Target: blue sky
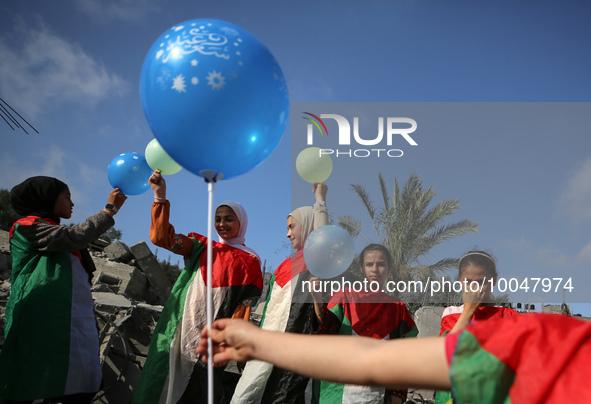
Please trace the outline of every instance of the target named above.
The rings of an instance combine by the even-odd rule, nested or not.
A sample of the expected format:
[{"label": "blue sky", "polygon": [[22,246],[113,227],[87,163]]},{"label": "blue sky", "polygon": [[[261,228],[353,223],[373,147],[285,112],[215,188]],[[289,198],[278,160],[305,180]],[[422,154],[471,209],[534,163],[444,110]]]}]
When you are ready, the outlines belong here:
[{"label": "blue sky", "polygon": [[[577,275],[576,290],[586,294],[591,260],[591,142],[585,119],[589,112],[591,56],[587,51],[591,30],[587,20],[591,6],[581,1],[476,2],[400,1],[251,1],[102,1],[67,0],[56,2],[8,0],[0,4],[0,97],[27,118],[41,133],[26,135],[0,123],[0,168],[5,174],[0,179],[0,188],[9,188],[31,175],[53,175],[70,184],[75,204],[73,222],[79,222],[103,207],[110,189],[106,166],[118,153],[143,151],[153,137],[140,106],[139,80],[144,58],[155,40],[173,25],[195,18],[216,18],[237,24],[259,38],[275,56],[285,75],[291,103],[438,103],[398,109],[382,116],[398,116],[399,112],[418,117],[417,148],[404,147],[405,156],[395,161],[368,160],[367,167],[341,161],[329,179],[328,207],[335,215],[352,214],[368,222],[348,184],[364,183],[370,191],[378,189],[377,172],[381,170],[391,188],[395,176],[402,184],[413,170],[438,190],[438,199],[459,198],[463,208],[453,219],[469,219],[480,223],[479,232],[438,247],[425,263],[446,256],[459,256],[476,245],[496,254],[501,275],[536,276]],[[292,124],[300,125],[301,113],[294,113],[278,148],[263,164],[242,176],[216,183],[215,202],[232,199],[242,202],[250,216],[246,242],[274,269],[290,252],[285,248],[286,216],[293,207],[314,202],[311,187],[292,173],[298,150],[291,150]],[[184,170],[167,178],[172,210],[171,220],[179,232],[206,232],[207,187],[202,179]],[[130,197],[115,221],[128,245],[148,239],[151,192]],[[527,104],[512,108],[506,103],[580,103],[538,106]],[[505,126],[490,119],[497,113],[510,121]],[[170,255],[158,248],[159,259]],[[591,314],[587,306],[577,305],[580,310]],[[314,111],[327,113],[320,104]],[[441,133],[431,128],[441,123]],[[511,111],[525,111],[516,117]]]}]

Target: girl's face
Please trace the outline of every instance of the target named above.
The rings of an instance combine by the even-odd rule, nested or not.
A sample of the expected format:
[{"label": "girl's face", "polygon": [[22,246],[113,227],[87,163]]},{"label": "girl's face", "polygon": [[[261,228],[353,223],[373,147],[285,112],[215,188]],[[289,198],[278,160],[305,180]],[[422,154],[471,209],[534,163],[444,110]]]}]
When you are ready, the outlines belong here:
[{"label": "girl's face", "polygon": [[301,232],[302,228],[301,224],[297,223],[296,221],[292,221],[292,217],[290,215],[287,219],[287,225],[288,229],[287,236],[290,239],[293,249],[298,250],[302,248],[303,246],[301,242]]},{"label": "girl's face", "polygon": [[[464,291],[470,291],[470,282],[476,282],[480,285],[482,285],[482,292],[485,297],[485,301],[489,301],[489,299],[491,292],[491,279],[493,279],[492,283],[493,285],[496,283],[496,279],[492,278],[483,266],[467,265],[461,270],[460,281],[464,284],[462,285],[467,285],[467,290]],[[476,289],[475,285],[471,287],[473,291]]]},{"label": "girl's face", "polygon": [[238,219],[235,213],[230,207],[226,206],[221,206],[217,208],[215,215],[215,227],[216,231],[220,237],[226,240],[233,238],[237,236],[240,228],[240,224]]},{"label": "girl's face", "polygon": [[364,261],[361,267],[361,272],[369,282],[378,282],[378,283],[382,289],[389,271],[387,257],[382,251],[376,250],[371,250],[364,253],[363,261]]},{"label": "girl's face", "polygon": [[53,214],[61,218],[67,219],[71,219],[74,204],[71,200],[71,195],[69,190],[66,186],[65,190],[60,193],[55,203],[54,208]]}]

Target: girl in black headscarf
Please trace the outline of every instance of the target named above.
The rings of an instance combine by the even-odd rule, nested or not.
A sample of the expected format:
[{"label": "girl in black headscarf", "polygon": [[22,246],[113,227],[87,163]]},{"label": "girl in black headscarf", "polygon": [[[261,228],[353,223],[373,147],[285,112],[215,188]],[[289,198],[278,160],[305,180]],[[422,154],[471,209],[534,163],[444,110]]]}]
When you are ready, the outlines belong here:
[{"label": "girl in black headscarf", "polygon": [[100,387],[102,373],[99,361],[99,343],[89,278],[95,267],[85,247],[114,225],[113,217],[127,198],[119,189],[111,191],[106,207],[81,224],[68,227],[59,224],[61,218],[70,219],[73,205],[68,185],[55,178],[40,176],[29,178],[11,190],[11,205],[21,217],[13,226],[10,233],[10,243],[12,258],[11,294],[6,308],[5,325],[5,344],[0,354],[0,403],[30,403],[41,398],[44,402],[79,403],[90,403]]}]

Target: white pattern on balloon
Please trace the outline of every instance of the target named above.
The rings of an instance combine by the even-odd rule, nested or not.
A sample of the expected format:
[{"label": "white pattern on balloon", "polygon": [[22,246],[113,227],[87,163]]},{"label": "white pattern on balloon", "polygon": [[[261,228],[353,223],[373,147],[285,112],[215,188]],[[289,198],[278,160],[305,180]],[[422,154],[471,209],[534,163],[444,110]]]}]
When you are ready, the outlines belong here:
[{"label": "white pattern on balloon", "polygon": [[[156,59],[162,58],[162,62],[166,64],[171,57],[179,58],[197,52],[203,55],[213,55],[220,58],[229,59],[230,55],[226,45],[230,42],[227,37],[218,33],[208,32],[206,28],[191,28],[188,33],[184,30],[174,39],[170,39],[166,45],[165,50],[161,49],[156,55]],[[224,31],[231,35],[239,35],[235,30],[229,28]],[[165,44],[160,45],[165,47]]]}]

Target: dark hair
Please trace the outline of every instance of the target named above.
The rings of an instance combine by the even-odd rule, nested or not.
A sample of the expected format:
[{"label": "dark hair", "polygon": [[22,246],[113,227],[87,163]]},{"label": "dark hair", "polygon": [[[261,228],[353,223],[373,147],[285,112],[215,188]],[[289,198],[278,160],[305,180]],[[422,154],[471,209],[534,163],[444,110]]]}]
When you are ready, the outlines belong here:
[{"label": "dark hair", "polygon": [[462,273],[463,268],[470,265],[477,266],[484,268],[489,275],[494,278],[497,278],[497,273],[495,260],[493,258],[490,254],[483,251],[476,250],[472,250],[465,254],[459,261],[458,265],[459,273],[460,278]]},{"label": "dark hair", "polygon": [[359,263],[362,268],[363,266],[365,253],[371,251],[380,251],[385,255],[387,260],[388,268],[390,271],[392,264],[392,260],[391,255],[388,249],[384,246],[380,244],[378,244],[372,243],[365,247],[361,252],[359,256]]}]

